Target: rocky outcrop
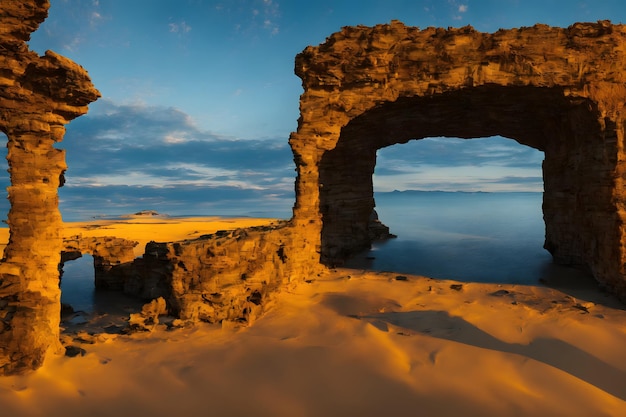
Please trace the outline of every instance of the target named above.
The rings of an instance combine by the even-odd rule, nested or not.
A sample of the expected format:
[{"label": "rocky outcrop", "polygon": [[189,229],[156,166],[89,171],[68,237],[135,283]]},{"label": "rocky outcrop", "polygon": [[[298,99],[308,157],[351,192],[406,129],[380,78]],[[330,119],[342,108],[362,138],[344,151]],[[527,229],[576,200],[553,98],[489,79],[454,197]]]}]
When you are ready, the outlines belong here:
[{"label": "rocky outcrop", "polygon": [[0,267],[0,375],[22,372],[40,367],[47,350],[62,350],[59,340],[60,298],[58,266],[62,249],[61,218],[58,208],[57,188],[62,185],[64,172],[66,168],[64,151],[55,148],[54,144],[62,140],[65,131],[64,124],[87,112],[87,104],[100,97],[83,68],[69,60],[49,51],[43,57],[29,50],[25,42],[46,16],[49,5],[47,0],[0,1],[0,130],[8,136],[8,159],[11,184],[8,191],[11,207],[8,217],[10,236]]},{"label": "rocky outcrop", "polygon": [[265,310],[273,293],[293,280],[314,276],[321,271],[318,261],[312,264],[308,261],[311,255],[303,251],[304,247],[297,245],[298,238],[291,222],[280,222],[270,226],[224,231],[189,241],[166,243],[151,242],[146,247],[146,253],[134,263],[135,277],[126,283],[125,292],[145,298],[163,297],[167,302],[169,312],[185,324],[200,321],[213,323],[228,321],[249,324]]},{"label": "rocky outcrop", "polygon": [[132,263],[135,259],[134,248],[139,242],[110,236],[94,237],[85,237],[78,235],[63,239],[63,250],[61,254],[61,264],[71,260],[76,259],[87,253],[93,255],[95,278],[95,289],[123,290],[125,281],[127,276],[128,265]]},{"label": "rocky outcrop", "polygon": [[474,138],[502,135],[544,152],[544,215],[546,226],[545,246],[559,263],[579,265],[590,270],[598,282],[626,299],[626,230],[624,223],[626,213],[624,136],[626,89],[626,27],[605,21],[594,23],[577,23],[565,29],[542,25],[483,34],[468,26],[460,29],[416,28],[395,21],[384,26],[343,28],[317,47],[308,47],[296,58],[295,70],[305,88],[300,101],[301,114],[297,131],[289,137],[298,171],[293,223],[304,232],[309,253],[321,252],[321,262],[332,265],[370,244],[368,222],[374,205],[372,183],[377,149],[415,139],[442,136]]},{"label": "rocky outcrop", "polygon": [[[148,330],[166,309],[183,323],[231,321],[249,323],[266,309],[274,292],[294,280],[308,279],[389,232],[372,214],[374,207],[372,180],[378,148],[432,136],[471,138],[502,135],[544,152],[544,212],[547,248],[558,262],[588,267],[599,282],[626,299],[626,242],[624,181],[626,174],[624,147],[624,104],[626,100],[626,27],[605,22],[576,24],[564,29],[541,25],[486,34],[470,28],[421,30],[395,22],[384,26],[344,28],[318,47],[309,47],[296,57],[296,72],[303,82],[298,130],[289,137],[297,169],[294,218],[271,227],[223,231],[191,241],[149,244],[143,257],[126,263],[128,252],[121,253],[107,273],[116,272],[126,292],[153,300],[132,323]],[[39,367],[47,351],[59,348],[60,297],[57,268],[63,248],[57,193],[65,169],[64,154],[52,146],[63,138],[64,124],[87,111],[86,105],[99,97],[83,68],[49,51],[43,58],[28,50],[25,41],[47,14],[47,0],[24,0],[20,2],[0,2],[0,129],[8,135],[11,210],[9,214],[10,238],[0,270],[0,375],[21,372]],[[83,243],[76,242],[76,255]]]}]

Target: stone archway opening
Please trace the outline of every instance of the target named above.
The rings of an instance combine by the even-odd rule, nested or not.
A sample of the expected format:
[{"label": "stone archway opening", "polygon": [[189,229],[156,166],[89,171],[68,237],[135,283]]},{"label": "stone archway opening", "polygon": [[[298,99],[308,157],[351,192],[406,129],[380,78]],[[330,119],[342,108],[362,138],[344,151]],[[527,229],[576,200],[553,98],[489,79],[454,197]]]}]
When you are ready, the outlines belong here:
[{"label": "stone archway opening", "polygon": [[[131,269],[132,261],[120,262],[118,257],[108,251],[116,244],[126,245],[126,252],[132,249],[131,242],[120,239],[105,238],[99,241],[86,239],[82,241],[84,247],[78,249],[72,240],[65,239],[66,244],[70,243],[61,254],[61,262],[59,266],[59,272],[61,295],[61,327],[66,333],[73,334],[85,331],[89,333],[121,333],[126,328],[129,315],[140,312],[146,299],[125,291],[125,279]],[[109,248],[105,246],[107,242],[114,242]]]},{"label": "stone archway opening", "polygon": [[[589,212],[594,211],[596,203],[609,204],[610,195],[602,195],[600,187],[592,199],[585,199],[586,190],[581,187],[591,176],[598,175],[592,180],[599,184],[611,181],[601,172],[584,172],[582,153],[595,152],[594,143],[584,139],[597,135],[599,114],[593,103],[585,99],[565,97],[562,87],[551,87],[485,85],[477,87],[419,97],[402,97],[395,101],[381,104],[353,119],[343,127],[335,148],[324,153],[320,163],[320,210],[322,217],[321,262],[329,266],[341,264],[350,256],[371,246],[368,228],[370,216],[375,205],[372,177],[376,164],[376,153],[380,148],[428,137],[455,137],[467,139],[500,136],[514,140],[522,144],[544,152],[543,174],[544,182],[543,214],[546,225],[545,247],[557,262],[590,268],[588,253],[597,249],[592,236],[585,237],[575,231],[589,221]],[[572,147],[579,148],[573,153],[564,150]]]},{"label": "stone archway opening", "polygon": [[378,217],[397,238],[372,242],[372,248],[359,253],[346,261],[344,267],[413,274],[460,281],[535,284],[541,279],[546,280],[555,272],[550,255],[544,248],[545,230],[542,209],[543,186],[541,168],[544,157],[542,152],[502,137],[474,139],[446,138],[426,138],[379,149],[373,179],[375,204]]},{"label": "stone archway opening", "polygon": [[70,253],[63,252],[61,259],[61,263],[59,267],[60,277],[62,312],[62,318],[71,314],[81,312],[85,314],[92,313],[94,304],[95,278],[94,259],[92,255],[87,253],[83,254],[74,252]]}]

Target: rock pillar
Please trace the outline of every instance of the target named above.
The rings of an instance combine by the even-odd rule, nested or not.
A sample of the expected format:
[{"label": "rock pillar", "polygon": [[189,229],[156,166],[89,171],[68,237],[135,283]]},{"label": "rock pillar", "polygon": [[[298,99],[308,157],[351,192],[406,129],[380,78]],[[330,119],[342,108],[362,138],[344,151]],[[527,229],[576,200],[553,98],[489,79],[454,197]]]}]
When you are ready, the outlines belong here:
[{"label": "rock pillar", "polygon": [[57,188],[62,185],[64,172],[66,168],[64,151],[55,148],[54,144],[62,140],[65,130],[64,125],[74,118],[87,112],[87,104],[97,99],[99,95],[84,69],[71,61],[49,51],[42,57],[29,50],[25,42],[47,15],[48,1],[38,0],[24,0],[19,2],[0,2],[0,128],[8,137],[8,159],[11,184],[8,190],[11,207],[8,217],[10,236],[0,267],[0,375],[19,373],[35,369],[41,365],[47,352],[59,350],[60,295],[58,266],[63,245],[60,233],[62,221],[58,206]]}]

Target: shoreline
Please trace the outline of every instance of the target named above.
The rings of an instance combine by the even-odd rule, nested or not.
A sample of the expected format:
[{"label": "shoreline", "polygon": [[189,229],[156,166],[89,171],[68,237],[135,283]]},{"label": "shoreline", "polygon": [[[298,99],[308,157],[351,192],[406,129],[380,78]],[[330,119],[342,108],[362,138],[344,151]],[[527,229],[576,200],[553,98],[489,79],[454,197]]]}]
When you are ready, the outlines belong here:
[{"label": "shoreline", "polygon": [[[622,357],[626,340],[626,307],[596,288],[554,288],[542,285],[461,282],[400,273],[338,268],[301,282],[292,282],[276,292],[265,314],[248,327],[200,323],[190,328],[170,329],[164,316],[152,331],[127,334],[103,333],[90,334],[88,324],[82,331],[61,333],[64,344],[76,347],[77,357],[50,355],[41,369],[27,375],[0,378],[0,402],[5,414],[17,417],[84,415],[149,415],[154,417],[207,414],[229,416],[252,415],[264,417],[325,416],[414,416],[418,410],[425,415],[498,417],[503,415],[610,416],[626,414],[626,366]],[[184,219],[148,218],[67,223],[65,231],[72,234],[117,236],[137,240],[179,241],[224,229],[271,224],[273,219],[230,219],[208,217]],[[107,320],[104,314],[95,319]]]},{"label": "shoreline", "polygon": [[[112,236],[139,242],[134,249],[135,256],[139,258],[144,252],[145,246],[149,241],[164,242],[170,242],[194,239],[206,234],[211,234],[221,230],[225,230],[268,225],[281,221],[281,219],[245,217],[225,217],[219,216],[177,217],[128,215],[109,219],[96,219],[85,221],[65,222],[62,234],[65,238],[81,234],[84,237],[93,237]],[[0,250],[4,250],[7,244],[9,235],[9,227],[0,228]]]},{"label": "shoreline", "polygon": [[626,410],[626,372],[622,348],[626,343],[626,311],[578,299],[548,287],[501,284],[458,283],[418,276],[336,269],[327,275],[293,285],[278,292],[271,308],[249,328],[203,324],[173,331],[160,323],[153,332],[118,335],[103,334],[76,344],[86,352],[82,357],[49,356],[42,369],[28,376],[0,378],[0,404],[14,417],[78,415],[127,415],[169,416],[173,413],[291,417],[297,415],[320,416],[414,416],[417,410],[426,415],[451,416],[553,415],[557,416],[622,415]]}]

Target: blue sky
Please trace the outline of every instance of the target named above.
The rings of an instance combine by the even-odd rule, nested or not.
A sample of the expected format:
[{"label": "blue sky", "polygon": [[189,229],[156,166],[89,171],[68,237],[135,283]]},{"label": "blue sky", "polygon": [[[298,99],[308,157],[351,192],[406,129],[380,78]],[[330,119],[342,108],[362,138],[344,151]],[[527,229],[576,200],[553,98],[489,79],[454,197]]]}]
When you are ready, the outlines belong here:
[{"label": "blue sky", "polygon": [[[67,150],[67,183],[60,191],[62,213],[66,220],[149,209],[180,214],[282,214],[288,217],[293,201],[294,166],[287,142],[289,134],[296,129],[301,81],[293,73],[295,55],[309,45],[317,45],[345,25],[389,23],[393,18],[413,26],[461,27],[469,24],[484,32],[539,23],[565,27],[577,21],[609,19],[616,23],[626,22],[626,3],[621,0],[382,0],[378,1],[222,0],[52,0],[49,16],[28,44],[42,55],[48,48],[72,59],[86,68],[103,97],[90,106],[90,113],[70,123],[61,147]],[[467,140],[438,138],[412,142],[379,151],[375,182],[377,190],[430,189],[477,191],[541,190],[541,153],[501,138]]]}]

